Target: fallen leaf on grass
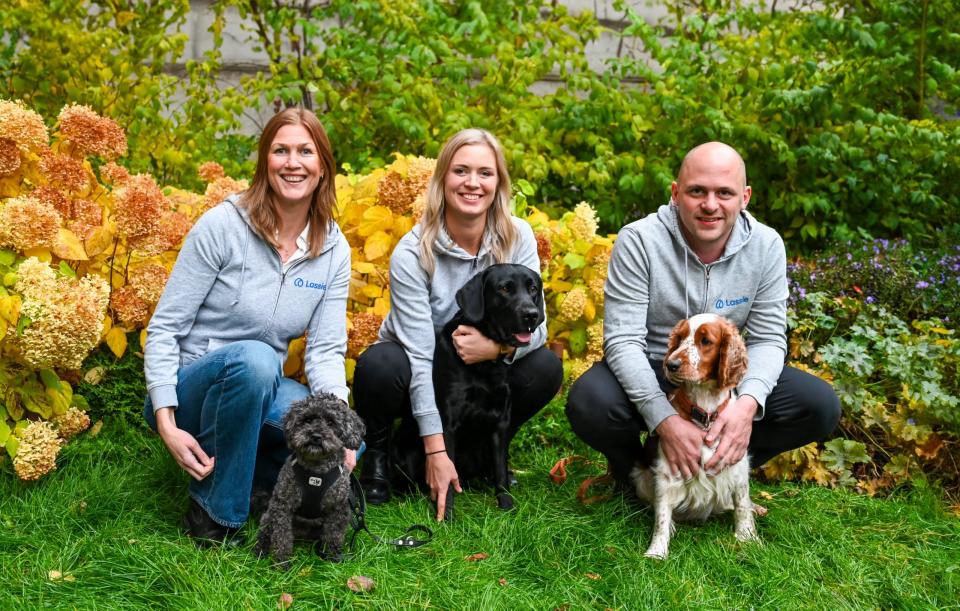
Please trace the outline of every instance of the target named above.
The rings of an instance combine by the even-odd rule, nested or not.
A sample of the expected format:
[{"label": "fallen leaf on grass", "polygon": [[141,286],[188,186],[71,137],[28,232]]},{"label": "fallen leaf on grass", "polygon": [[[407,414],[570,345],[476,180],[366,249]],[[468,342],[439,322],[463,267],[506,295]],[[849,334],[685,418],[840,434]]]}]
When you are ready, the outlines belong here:
[{"label": "fallen leaf on grass", "polygon": [[351,576],[347,581],[347,587],[354,592],[360,593],[361,592],[368,592],[373,590],[375,586],[375,582],[371,578],[360,575]]},{"label": "fallen leaf on grass", "polygon": [[103,426],[103,420],[99,420],[92,425],[88,431],[87,436],[93,438],[91,437],[96,437],[99,433]]},{"label": "fallen leaf on grass", "polygon": [[586,572],[588,573],[585,573],[585,576],[593,580],[600,580],[601,576],[598,574],[590,572]]},{"label": "fallen leaf on grass", "polygon": [[102,366],[98,366],[93,368],[92,368],[85,373],[83,377],[84,381],[91,385],[97,385],[102,381],[106,373],[106,368]]},{"label": "fallen leaf on grass", "polygon": [[291,594],[283,592],[280,596],[277,601],[277,608],[284,611],[288,609],[292,606],[293,602],[293,598]]},{"label": "fallen leaf on grass", "polygon": [[504,578],[499,578],[498,581],[499,585],[502,586],[507,586],[508,584],[507,580]]},{"label": "fallen leaf on grass", "polygon": [[617,554],[619,550],[611,546],[607,546],[606,548],[605,546],[605,551],[611,555],[615,555]]},{"label": "fallen leaf on grass", "polygon": [[765,500],[771,500],[774,498],[772,494],[766,491],[760,491],[758,494],[759,497]]},{"label": "fallen leaf on grass", "polygon": [[464,559],[469,562],[474,562],[482,560],[488,558],[488,554],[480,552],[479,553],[475,553],[467,556],[466,555]]},{"label": "fallen leaf on grass", "polygon": [[52,570],[48,571],[48,578],[53,581],[58,580],[62,578],[62,572],[57,570]]}]

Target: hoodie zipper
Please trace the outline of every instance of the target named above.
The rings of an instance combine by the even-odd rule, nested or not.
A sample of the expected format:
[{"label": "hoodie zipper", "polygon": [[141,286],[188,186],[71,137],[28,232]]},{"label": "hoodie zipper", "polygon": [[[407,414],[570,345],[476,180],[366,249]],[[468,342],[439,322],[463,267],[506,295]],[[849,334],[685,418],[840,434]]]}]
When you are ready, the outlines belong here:
[{"label": "hoodie zipper", "polygon": [[708,298],[709,292],[710,273],[712,268],[712,264],[705,267],[705,274],[704,291],[702,300],[703,306],[701,314],[706,312],[709,306]]}]

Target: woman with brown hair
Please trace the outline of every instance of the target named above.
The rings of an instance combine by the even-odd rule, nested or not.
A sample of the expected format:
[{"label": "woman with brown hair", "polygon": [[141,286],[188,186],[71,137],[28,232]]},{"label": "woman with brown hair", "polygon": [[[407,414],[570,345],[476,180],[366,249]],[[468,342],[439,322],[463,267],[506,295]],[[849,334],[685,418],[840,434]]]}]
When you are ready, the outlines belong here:
[{"label": "woman with brown hair", "polygon": [[[252,489],[271,489],[287,453],[281,422],[291,403],[312,393],[330,392],[347,401],[344,362],[346,343],[346,304],[350,274],[350,248],[333,218],[336,199],[334,186],[335,164],[328,138],[317,117],[309,110],[291,107],[270,118],[259,140],[257,165],[251,188],[204,213],[189,233],[149,325],[145,351],[145,370],[148,394],[145,409],[146,422],[159,433],[176,462],[193,478],[189,487],[191,502],[184,521],[189,534],[202,546],[212,541],[238,543],[235,534],[248,517]],[[305,369],[310,388],[283,376],[282,368],[289,342],[306,333]],[[350,469],[356,461],[350,450],[344,461]]]}]

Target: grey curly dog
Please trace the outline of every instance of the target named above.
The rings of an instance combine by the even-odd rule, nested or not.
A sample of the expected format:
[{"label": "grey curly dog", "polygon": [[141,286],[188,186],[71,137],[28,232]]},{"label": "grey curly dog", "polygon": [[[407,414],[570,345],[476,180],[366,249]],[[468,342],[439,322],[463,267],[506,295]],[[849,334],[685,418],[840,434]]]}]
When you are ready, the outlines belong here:
[{"label": "grey curly dog", "polygon": [[359,449],[365,430],[363,422],[349,406],[334,395],[325,393],[294,402],[283,420],[284,431],[291,453],[282,467],[267,509],[261,520],[255,552],[260,557],[271,552],[277,567],[288,569],[294,539],[317,541],[317,551],[322,557],[335,562],[340,561],[346,530],[352,517],[349,505],[350,476],[343,464],[344,448]]}]

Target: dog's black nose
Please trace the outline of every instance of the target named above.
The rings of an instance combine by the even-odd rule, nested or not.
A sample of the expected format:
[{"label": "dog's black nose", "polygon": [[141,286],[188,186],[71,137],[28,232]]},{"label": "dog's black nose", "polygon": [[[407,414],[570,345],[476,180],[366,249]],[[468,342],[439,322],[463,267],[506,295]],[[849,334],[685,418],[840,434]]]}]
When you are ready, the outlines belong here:
[{"label": "dog's black nose", "polygon": [[681,361],[678,359],[673,359],[675,360],[670,360],[666,362],[666,366],[669,372],[674,372],[678,371],[681,365]]},{"label": "dog's black nose", "polygon": [[535,325],[538,319],[538,311],[535,309],[529,309],[522,312],[521,315],[522,322],[529,327],[531,327]]}]

